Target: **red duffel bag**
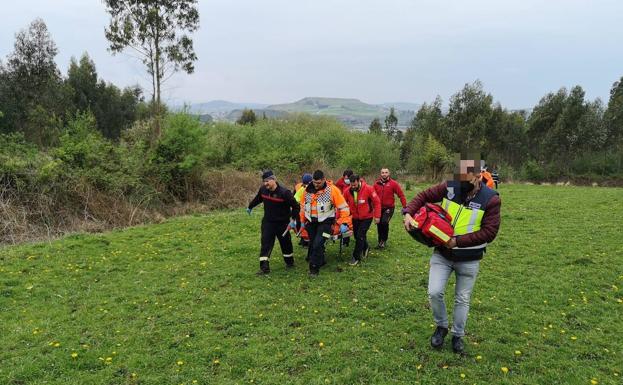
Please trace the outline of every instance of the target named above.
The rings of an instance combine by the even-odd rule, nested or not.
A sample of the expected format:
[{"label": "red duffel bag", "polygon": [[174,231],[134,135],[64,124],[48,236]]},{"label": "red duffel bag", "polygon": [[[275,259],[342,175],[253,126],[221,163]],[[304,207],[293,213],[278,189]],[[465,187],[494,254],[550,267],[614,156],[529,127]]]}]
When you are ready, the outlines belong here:
[{"label": "red duffel bag", "polygon": [[430,247],[436,246],[440,246],[448,242],[454,233],[451,223],[452,219],[451,215],[438,205],[429,203],[424,204],[413,218],[412,224],[414,229],[408,232],[414,239]]}]

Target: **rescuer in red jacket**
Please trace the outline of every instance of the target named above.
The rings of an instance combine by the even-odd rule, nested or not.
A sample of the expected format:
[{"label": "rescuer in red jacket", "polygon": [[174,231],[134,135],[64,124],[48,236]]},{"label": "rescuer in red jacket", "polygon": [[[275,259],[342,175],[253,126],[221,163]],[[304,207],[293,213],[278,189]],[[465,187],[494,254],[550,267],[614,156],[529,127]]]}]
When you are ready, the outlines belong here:
[{"label": "rescuer in red jacket", "polygon": [[380,172],[380,176],[374,184],[374,188],[381,202],[381,207],[382,213],[380,221],[377,225],[378,235],[378,248],[383,249],[386,245],[389,233],[389,223],[393,215],[395,207],[395,196],[396,194],[399,198],[403,208],[407,205],[405,196],[399,184],[390,177],[390,172],[388,168],[382,168]]},{"label": "rescuer in red jacket", "polygon": [[354,174],[350,176],[350,187],[343,190],[343,194],[351,212],[353,225],[353,231],[355,239],[355,246],[350,264],[357,265],[362,258],[367,256],[369,250],[369,246],[367,240],[367,233],[373,220],[377,224],[380,222],[381,212],[380,200],[374,188],[366,183],[359,175]]}]

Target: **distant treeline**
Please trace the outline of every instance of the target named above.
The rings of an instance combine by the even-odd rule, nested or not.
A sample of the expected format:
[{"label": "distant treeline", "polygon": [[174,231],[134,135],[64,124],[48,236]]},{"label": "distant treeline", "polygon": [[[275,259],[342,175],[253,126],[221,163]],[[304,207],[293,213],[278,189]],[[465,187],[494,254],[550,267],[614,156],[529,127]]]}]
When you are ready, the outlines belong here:
[{"label": "distant treeline", "polygon": [[141,90],[138,86],[121,89],[114,85],[98,78],[95,65],[85,52],[79,61],[72,58],[66,77],[61,74],[54,60],[58,50],[42,20],[38,19],[31,23],[28,29],[20,31],[16,36],[13,52],[6,58],[6,64],[0,60],[0,133],[20,132],[30,141],[43,148],[55,145],[67,124],[78,112],[89,111],[96,117],[97,129],[108,139],[118,139],[122,131],[130,126],[136,119],[147,116],[149,107],[142,102]]},{"label": "distant treeline", "polygon": [[623,178],[623,78],[612,85],[608,102],[605,107],[601,100],[587,101],[582,87],[576,86],[569,91],[564,88],[544,96],[531,111],[508,111],[498,103],[493,103],[493,97],[484,91],[480,82],[465,85],[463,89],[451,97],[447,113],[443,115],[439,98],[429,104],[424,104],[417,113],[411,125],[400,141],[401,165],[411,172],[426,172],[435,171],[434,163],[443,164],[443,156],[467,148],[479,148],[490,166],[497,163],[502,172],[522,179],[538,181],[566,179],[598,180]]}]

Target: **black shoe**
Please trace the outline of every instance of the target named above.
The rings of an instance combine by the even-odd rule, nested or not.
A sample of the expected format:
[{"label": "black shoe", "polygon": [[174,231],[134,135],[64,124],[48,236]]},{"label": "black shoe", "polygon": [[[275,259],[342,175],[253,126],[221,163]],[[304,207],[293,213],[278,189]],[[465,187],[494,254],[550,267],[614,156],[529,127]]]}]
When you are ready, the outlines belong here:
[{"label": "black shoe", "polygon": [[292,257],[284,257],[284,261],[287,269],[294,268],[294,258]]},{"label": "black shoe", "polygon": [[354,266],[358,264],[360,262],[359,259],[358,259],[354,257],[353,256],[349,263],[349,265]]},{"label": "black shoe", "polygon": [[380,249],[384,249],[386,245],[385,246],[385,241],[380,241],[378,244],[377,248]]},{"label": "black shoe", "polygon": [[438,326],[437,327],[435,331],[431,337],[431,341],[430,342],[432,347],[434,348],[438,348],[442,346],[444,341],[445,336],[448,334],[448,330],[449,329]]},{"label": "black shoe", "polygon": [[453,336],[452,339],[452,348],[455,353],[463,353],[464,349],[464,344],[462,338],[457,336]]},{"label": "black shoe", "polygon": [[255,274],[259,276],[263,275],[266,275],[270,273],[269,262],[267,261],[260,261],[260,270]]},{"label": "black shoe", "polygon": [[318,276],[319,274],[319,267],[314,265],[310,265],[309,268],[309,276]]}]

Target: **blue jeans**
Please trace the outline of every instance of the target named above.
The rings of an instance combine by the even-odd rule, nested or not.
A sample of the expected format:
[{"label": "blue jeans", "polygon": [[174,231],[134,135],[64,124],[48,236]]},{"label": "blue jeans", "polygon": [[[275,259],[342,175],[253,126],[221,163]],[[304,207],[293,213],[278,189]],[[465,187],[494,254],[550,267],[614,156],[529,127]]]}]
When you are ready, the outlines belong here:
[{"label": "blue jeans", "polygon": [[430,260],[428,291],[429,298],[434,320],[437,326],[448,328],[448,318],[444,298],[444,294],[448,280],[453,270],[456,276],[455,299],[453,314],[453,322],[451,333],[455,336],[461,337],[465,335],[465,328],[472,290],[479,270],[480,260],[460,262],[450,261],[439,254],[434,252]]}]

